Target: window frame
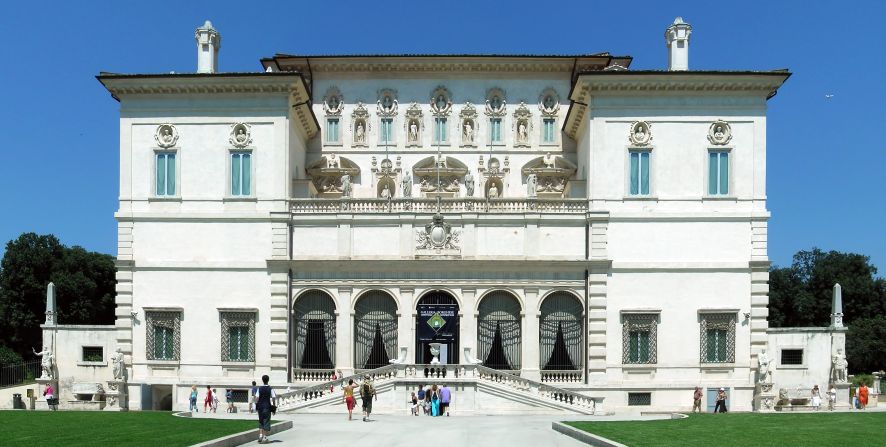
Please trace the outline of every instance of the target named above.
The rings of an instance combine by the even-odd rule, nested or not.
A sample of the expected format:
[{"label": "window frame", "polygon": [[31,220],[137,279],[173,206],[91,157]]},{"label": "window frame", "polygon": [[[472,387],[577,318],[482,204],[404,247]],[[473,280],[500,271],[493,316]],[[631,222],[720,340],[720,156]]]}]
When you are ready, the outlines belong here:
[{"label": "window frame", "polygon": [[[660,310],[627,310],[621,312],[622,326],[622,365],[627,366],[653,366],[657,364],[657,328],[660,323]],[[637,348],[637,358],[633,360],[631,354],[633,341],[632,336],[633,333],[644,333],[648,333],[647,340],[647,357],[644,359],[639,358],[642,351],[638,343]]]},{"label": "window frame", "polygon": [[[222,363],[233,365],[254,364],[256,360],[256,324],[258,309],[225,309],[219,308],[220,333],[220,348],[219,357]],[[247,332],[247,338],[246,342],[247,352],[245,358],[241,357],[235,358],[231,356],[231,352],[232,346],[230,342],[231,330],[235,328],[246,328]]]},{"label": "window frame", "polygon": [[[735,197],[734,188],[734,154],[733,147],[729,146],[717,146],[713,147],[708,147],[705,153],[705,159],[703,164],[704,172],[703,197],[710,199],[729,199]],[[726,184],[727,191],[725,194],[719,193],[710,193],[710,184],[711,180],[710,171],[710,153],[723,153],[727,154],[727,174],[728,178]],[[718,168],[718,179],[720,170]],[[718,191],[720,182],[718,180]]]},{"label": "window frame", "polygon": [[[492,146],[505,144],[504,133],[501,131],[504,127],[504,117],[489,117],[489,144]],[[494,140],[495,132],[495,125],[496,121],[499,124],[498,129],[498,140]]]},{"label": "window frame", "polygon": [[[342,128],[343,120],[341,116],[330,116],[326,118],[326,124],[324,130],[323,141],[323,145],[328,146],[343,146],[343,135]],[[335,140],[329,140],[329,125],[331,121],[337,122],[337,132]]]},{"label": "window frame", "polygon": [[[624,197],[629,200],[634,199],[653,199],[656,197],[655,192],[655,155],[654,146],[629,146],[626,148],[625,169],[625,192]],[[631,158],[633,153],[648,153],[648,188],[649,190],[647,194],[642,194],[642,183],[638,183],[638,190],[639,194],[631,194],[631,177],[632,173],[631,164]],[[638,182],[640,177],[638,171]]]},{"label": "window frame", "polygon": [[[808,362],[808,355],[806,346],[796,345],[785,345],[783,346],[779,346],[776,368],[779,369],[807,369],[808,367],[807,360]],[[800,364],[787,364],[783,363],[783,351],[787,351],[796,350],[802,351],[802,360]]]},{"label": "window frame", "polygon": [[[226,183],[225,200],[251,200],[256,198],[256,156],[254,148],[247,147],[245,148],[229,148],[226,153]],[[247,195],[242,194],[238,195],[233,195],[233,180],[232,176],[233,168],[233,154],[248,154],[250,159],[250,193]]]},{"label": "window frame", "polygon": [[[700,332],[699,347],[699,359],[701,364],[712,365],[734,365],[736,356],[736,327],[738,323],[737,311],[727,310],[720,311],[712,310],[710,311],[699,311],[699,328]],[[725,345],[725,353],[723,359],[719,359],[711,360],[708,354],[709,337],[708,330],[722,330],[726,332],[724,341]]]},{"label": "window frame", "polygon": [[[433,134],[432,143],[433,146],[445,146],[450,145],[451,137],[450,139],[449,124],[448,117],[444,116],[434,116]],[[438,139],[440,131],[441,128],[443,132],[443,139],[441,140]]]},{"label": "window frame", "polygon": [[[395,117],[393,116],[386,117],[380,117],[379,120],[378,145],[381,146],[396,146]],[[384,139],[385,133],[385,123],[390,123],[389,139],[387,140]]]},{"label": "window frame", "polygon": [[[541,116],[541,128],[539,144],[541,146],[559,146],[559,133],[558,118],[554,116]],[[545,131],[546,133],[545,125],[549,120],[552,124],[552,141],[545,141]]]},{"label": "window frame", "polygon": [[[172,147],[170,148],[154,148],[152,155],[151,189],[150,198],[156,200],[177,200],[181,198],[181,183],[180,179],[181,165],[181,159],[178,148]],[[175,190],[173,194],[158,194],[158,181],[159,156],[162,154],[173,155],[175,159],[175,165],[174,182]],[[166,178],[168,181],[169,174],[167,169]]]},{"label": "window frame", "polygon": [[[183,312],[179,309],[145,309],[145,328],[146,333],[145,356],[146,360],[157,362],[169,362],[176,363],[180,362],[181,356],[181,322],[183,318]],[[172,355],[167,358],[159,358],[156,354],[156,333],[155,329],[159,327],[167,328],[171,330],[172,340]],[[164,323],[158,326],[158,322]]]}]

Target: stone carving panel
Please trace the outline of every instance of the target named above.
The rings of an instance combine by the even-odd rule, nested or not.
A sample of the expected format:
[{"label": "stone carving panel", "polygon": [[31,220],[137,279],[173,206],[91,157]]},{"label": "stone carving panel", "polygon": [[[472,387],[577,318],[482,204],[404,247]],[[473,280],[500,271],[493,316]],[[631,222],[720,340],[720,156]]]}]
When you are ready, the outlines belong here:
[{"label": "stone carving panel", "polygon": [[390,89],[383,89],[378,92],[377,108],[377,112],[380,117],[386,118],[396,116],[398,112],[398,103],[396,90]]},{"label": "stone carving panel", "polygon": [[334,198],[351,197],[352,189],[352,181],[358,179],[360,171],[358,166],[353,162],[345,158],[336,156],[333,152],[325,155],[318,160],[309,165],[306,169],[317,195],[322,198]]},{"label": "stone carving panel", "polygon": [[731,127],[728,122],[721,120],[717,120],[711,124],[707,137],[709,142],[714,145],[726,145],[731,141],[732,135]]},{"label": "stone carving panel", "polygon": [[170,148],[175,146],[179,138],[179,134],[175,126],[171,124],[163,124],[158,126],[154,136],[155,140],[160,148]]},{"label": "stone carving panel", "polygon": [[445,222],[444,216],[437,212],[433,217],[432,221],[420,229],[416,229],[416,247],[417,255],[423,254],[456,255],[460,253],[459,240],[460,234],[459,230],[453,228],[449,223]]},{"label": "stone carving panel", "polygon": [[545,156],[531,160],[525,164],[521,170],[522,174],[527,176],[527,182],[530,175],[536,175],[536,195],[540,198],[560,198],[564,197],[569,180],[573,177],[577,170],[577,166],[562,156],[555,156],[548,152]]},{"label": "stone carving panel", "polygon": [[464,177],[468,171],[467,166],[455,158],[438,155],[439,156],[425,158],[417,163],[413,168],[413,172],[419,183],[419,188],[427,196],[456,197],[460,191],[461,187],[460,182]]},{"label": "stone carving panel", "polygon": [[505,92],[500,88],[496,87],[488,90],[486,96],[486,115],[493,117],[504,117],[506,114],[506,99]]},{"label": "stone carving panel", "polygon": [[323,99],[323,108],[326,116],[341,116],[344,108],[344,104],[343,97],[338,88],[333,86],[328,89],[326,94]]},{"label": "stone carving panel", "polygon": [[431,112],[438,117],[446,117],[451,113],[452,105],[451,94],[447,88],[443,86],[438,86],[432,93],[430,100]]},{"label": "stone carving panel", "polygon": [[539,109],[543,117],[548,118],[556,117],[560,107],[559,100],[559,96],[553,88],[547,88],[539,95]]},{"label": "stone carving panel", "polygon": [[650,144],[652,140],[651,125],[645,121],[636,121],[631,124],[629,138],[630,143],[635,146],[646,146]]},{"label": "stone carving panel", "polygon": [[232,125],[231,131],[229,137],[229,143],[236,148],[245,148],[252,144],[251,127],[249,124],[243,123],[237,123]]}]

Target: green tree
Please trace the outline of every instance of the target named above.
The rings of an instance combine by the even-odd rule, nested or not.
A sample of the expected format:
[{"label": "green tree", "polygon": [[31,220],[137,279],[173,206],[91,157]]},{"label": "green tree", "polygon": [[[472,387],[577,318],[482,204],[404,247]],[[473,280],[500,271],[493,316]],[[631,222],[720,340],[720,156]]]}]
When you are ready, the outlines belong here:
[{"label": "green tree", "polygon": [[877,276],[877,270],[868,257],[860,254],[832,251],[826,252],[814,247],[811,251],[801,251],[795,254],[791,267],[773,267],[770,272],[770,289],[769,322],[772,327],[829,326],[834,283],[840,283],[842,290],[844,321],[850,329],[847,339],[847,355],[851,371],[866,372],[886,368],[886,355],[882,355],[883,334],[877,331],[876,323],[886,318],[886,280]]},{"label": "green tree", "polygon": [[87,251],[81,247],[65,247],[54,235],[38,235],[34,233],[24,233],[17,239],[9,242],[0,265],[0,322],[0,344],[7,346],[15,352],[27,354],[32,346],[39,348],[42,342],[42,334],[39,326],[45,321],[45,307],[46,287],[50,281],[56,284],[57,309],[57,322],[64,324],[112,324],[114,320],[115,271],[113,256]]}]

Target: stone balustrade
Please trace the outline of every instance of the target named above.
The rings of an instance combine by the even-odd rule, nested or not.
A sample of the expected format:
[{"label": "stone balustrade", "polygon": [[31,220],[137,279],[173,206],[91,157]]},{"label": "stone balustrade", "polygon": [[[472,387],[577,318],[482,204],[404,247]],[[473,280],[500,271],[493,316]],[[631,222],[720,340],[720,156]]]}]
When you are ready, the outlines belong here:
[{"label": "stone balustrade", "polygon": [[326,382],[332,380],[335,371],[331,369],[305,369],[293,368],[292,373],[292,382]]},{"label": "stone balustrade", "polygon": [[[290,209],[293,214],[333,214],[342,213],[365,214],[403,213],[436,213],[438,209],[438,199],[421,198],[407,199],[400,198],[394,199],[344,198],[342,199],[290,199]],[[587,199],[533,199],[521,198],[509,199],[505,198],[493,199],[471,198],[440,198],[439,203],[440,213],[535,213],[558,214],[576,214],[585,213],[588,209]]]},{"label": "stone balustrade", "polygon": [[541,381],[544,383],[561,383],[565,384],[580,383],[583,381],[583,376],[581,370],[543,370],[541,373]]}]

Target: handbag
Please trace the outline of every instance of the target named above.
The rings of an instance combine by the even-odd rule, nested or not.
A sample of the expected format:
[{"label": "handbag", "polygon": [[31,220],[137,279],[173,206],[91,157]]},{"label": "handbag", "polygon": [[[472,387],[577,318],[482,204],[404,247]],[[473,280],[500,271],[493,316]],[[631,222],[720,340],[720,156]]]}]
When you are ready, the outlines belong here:
[{"label": "handbag", "polygon": [[270,410],[272,414],[276,414],[277,408],[277,406],[275,405],[271,405],[270,408]]}]

